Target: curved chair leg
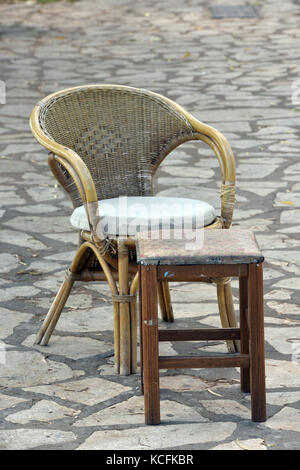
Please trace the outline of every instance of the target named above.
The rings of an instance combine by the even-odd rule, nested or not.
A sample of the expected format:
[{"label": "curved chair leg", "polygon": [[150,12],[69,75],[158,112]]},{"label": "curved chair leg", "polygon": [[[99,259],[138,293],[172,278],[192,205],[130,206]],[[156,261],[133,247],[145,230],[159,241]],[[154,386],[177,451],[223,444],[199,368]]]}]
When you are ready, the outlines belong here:
[{"label": "curved chair leg", "polygon": [[113,308],[114,328],[113,332],[114,338],[114,364],[116,373],[120,374],[120,317],[119,302],[114,302],[113,300]]},{"label": "curved chair leg", "polygon": [[[234,328],[237,327],[237,323],[232,294],[231,282],[229,281],[224,285],[225,303],[226,301],[227,316],[229,323],[230,327]],[[240,352],[240,341],[234,339],[234,343],[236,352]]]},{"label": "curved chair leg", "polygon": [[129,375],[131,372],[131,333],[129,299],[128,300],[129,290],[128,256],[128,249],[124,242],[120,241],[118,248],[119,294],[120,297],[124,296],[124,301],[120,298],[119,310],[120,332],[120,339],[119,343],[120,353],[120,375]]},{"label": "curved chair leg", "polygon": [[139,280],[138,273],[137,273],[132,281],[130,289],[130,294],[133,298],[129,305],[130,307],[130,316],[131,338],[131,373],[136,373],[137,369],[137,322],[138,324],[137,317],[137,292],[139,285]]},{"label": "curved chair leg", "polygon": [[74,282],[72,276],[68,276],[63,283],[60,288],[54,300],[46,317],[40,330],[37,335],[35,340],[35,344],[40,344],[43,346],[47,345],[64,307],[72,289]]},{"label": "curved chair leg", "polygon": [[163,321],[167,322],[168,320],[167,312],[165,303],[162,285],[161,281],[157,283],[158,298],[160,306],[161,317]]},{"label": "curved chair leg", "polygon": [[[219,311],[222,327],[225,328],[236,327],[237,325],[233,304],[231,286],[229,281],[226,283],[217,283],[217,291]],[[234,341],[226,341],[228,350],[230,352],[235,352],[239,351],[239,346],[238,342]]]},{"label": "curved chair leg", "polygon": [[174,318],[171,300],[168,282],[158,282],[158,296],[161,312],[162,320],[168,322],[174,322]]}]

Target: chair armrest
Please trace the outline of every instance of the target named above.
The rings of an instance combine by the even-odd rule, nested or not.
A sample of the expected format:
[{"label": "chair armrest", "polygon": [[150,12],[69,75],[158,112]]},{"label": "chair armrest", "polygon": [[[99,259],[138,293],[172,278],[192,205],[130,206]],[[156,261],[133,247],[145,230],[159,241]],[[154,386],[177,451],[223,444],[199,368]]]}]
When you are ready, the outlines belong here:
[{"label": "chair armrest", "polygon": [[221,191],[221,217],[223,222],[224,228],[229,228],[231,224],[235,202],[236,185],[235,187],[236,178],[235,159],[230,144],[222,133],[215,129],[205,124],[198,121],[194,118],[190,116],[190,121],[197,133],[197,138],[207,143],[214,151],[218,159],[220,166],[222,178]]},{"label": "chair armrest", "polygon": [[74,182],[78,190],[86,210],[90,226],[93,232],[96,233],[97,225],[99,221],[98,208],[98,199],[95,184],[89,171],[85,163],[76,152],[50,139],[43,131],[39,123],[39,118],[40,106],[36,105],[33,110],[30,117],[30,124],[32,132],[37,141],[55,155],[58,162],[67,170]]},{"label": "chair armrest", "polygon": [[48,137],[43,131],[39,123],[39,118],[40,106],[36,105],[33,110],[30,117],[30,124],[32,132],[37,141],[55,155],[62,157],[73,167],[81,181],[85,196],[86,202],[94,202],[98,201],[95,185],[88,168],[78,154],[72,150],[56,142]]},{"label": "chair armrest", "polygon": [[218,159],[221,171],[222,180],[221,191],[221,216],[224,228],[229,228],[231,224],[234,206],[235,204],[235,186],[236,178],[235,159],[230,144],[222,133],[210,126],[203,123],[198,120],[179,105],[166,98],[163,98],[169,103],[179,112],[185,117],[192,127],[195,132],[195,139],[204,141],[213,149]]}]

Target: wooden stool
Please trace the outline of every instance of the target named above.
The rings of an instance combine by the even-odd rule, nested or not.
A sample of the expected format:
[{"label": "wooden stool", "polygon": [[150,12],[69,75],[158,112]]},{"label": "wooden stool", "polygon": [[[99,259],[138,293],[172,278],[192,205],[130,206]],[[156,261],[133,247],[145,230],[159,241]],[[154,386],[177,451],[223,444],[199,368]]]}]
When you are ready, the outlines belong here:
[{"label": "wooden stool", "polygon": [[[261,422],[266,420],[264,333],[263,273],[262,264],[264,259],[257,245],[253,233],[246,230],[204,230],[204,241],[202,246],[191,247],[186,240],[173,240],[146,238],[144,233],[139,235],[137,245],[140,285],[140,316],[141,382],[144,395],[146,424],[160,424],[160,402],[159,369],[193,368],[237,367],[241,368],[241,391],[251,393],[252,421]],[[204,277],[228,277],[239,277],[240,297],[240,328],[171,329],[165,330],[158,330],[157,281],[194,282]],[[188,341],[191,340],[240,340],[240,353],[204,356],[159,356],[159,341]]]}]

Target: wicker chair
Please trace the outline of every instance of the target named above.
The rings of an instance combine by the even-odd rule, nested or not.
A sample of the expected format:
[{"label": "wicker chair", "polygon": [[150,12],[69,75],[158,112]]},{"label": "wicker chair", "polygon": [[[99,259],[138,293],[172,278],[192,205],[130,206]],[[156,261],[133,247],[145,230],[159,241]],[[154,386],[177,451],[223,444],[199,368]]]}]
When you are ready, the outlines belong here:
[{"label": "wicker chair", "polygon": [[[206,228],[230,228],[235,200],[235,161],[230,145],[220,132],[198,121],[173,101],[150,91],[117,85],[90,85],[71,88],[47,96],[34,107],[30,120],[32,132],[37,140],[49,151],[49,167],[72,200],[74,211],[83,205],[87,227],[80,230],[79,246],[73,261],[37,336],[36,343],[46,345],[54,329],[75,281],[107,281],[111,290],[114,312],[114,342],[116,371],[122,375],[127,375],[136,371],[137,357],[137,319],[136,296],[138,288],[138,280],[134,237],[109,239],[99,232],[99,221],[98,202],[121,196],[152,196],[152,182],[154,174],[162,161],[174,148],[187,141],[194,140],[204,141],[214,150],[221,169],[221,213]],[[230,279],[206,279],[205,282],[216,282],[220,316],[223,327],[236,327]],[[159,302],[163,321],[173,321],[173,316],[168,283],[164,281],[158,285]],[[227,342],[228,347],[232,352],[238,348],[238,344]]]}]

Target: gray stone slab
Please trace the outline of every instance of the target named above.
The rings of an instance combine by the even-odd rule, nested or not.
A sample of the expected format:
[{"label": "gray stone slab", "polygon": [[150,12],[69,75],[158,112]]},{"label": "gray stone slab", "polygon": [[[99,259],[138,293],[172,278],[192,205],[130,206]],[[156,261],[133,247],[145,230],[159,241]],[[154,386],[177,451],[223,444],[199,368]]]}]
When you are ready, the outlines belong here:
[{"label": "gray stone slab", "polygon": [[33,449],[37,447],[51,445],[59,445],[71,442],[76,440],[76,436],[74,433],[51,429],[24,429],[20,428],[20,429],[0,431],[0,440],[2,449],[7,450],[22,450]]},{"label": "gray stone slab", "polygon": [[8,395],[2,394],[0,394],[0,410],[6,409],[9,408],[13,409],[16,406],[21,403],[23,403],[27,401],[26,399],[16,397]]},{"label": "gray stone slab", "polygon": [[[86,337],[77,337],[65,336],[61,337],[54,334],[51,339],[47,348],[47,354],[52,354],[75,360],[85,358],[91,357],[110,352],[113,348],[113,344],[109,342],[106,342]],[[35,339],[35,335],[30,335],[23,343],[24,346],[32,347]],[[45,351],[44,347],[35,345],[34,347],[41,352]]]},{"label": "gray stone slab", "polygon": [[287,431],[300,432],[300,410],[292,407],[285,407],[269,419],[265,425],[270,428],[282,431]]},{"label": "gray stone slab", "polygon": [[131,390],[131,387],[97,377],[92,377],[90,378],[82,378],[75,381],[65,381],[61,383],[46,385],[39,385],[24,389],[24,390],[39,394],[43,394],[52,397],[59,398],[63,400],[67,400],[70,402],[79,403],[90,406],[94,405],[118,396],[122,393],[125,393]]},{"label": "gray stone slab", "polygon": [[4,339],[12,334],[13,334],[14,328],[23,323],[27,322],[31,319],[32,315],[27,313],[23,313],[19,311],[10,310],[0,306],[0,339]]},{"label": "gray stone slab", "polygon": [[[67,365],[50,360],[45,359],[45,353],[44,355],[34,351],[12,351],[8,350],[6,353],[6,363],[1,365],[1,370],[0,385],[7,388],[26,387],[42,384],[47,384],[58,381],[69,379],[78,376],[78,371],[72,371]],[[23,374],[25,370],[27,374]]]},{"label": "gray stone slab", "polygon": [[46,400],[41,400],[31,407],[31,408],[8,415],[5,419],[10,422],[18,424],[30,424],[31,421],[37,421],[49,423],[56,420],[66,418],[64,417],[69,416],[74,417],[79,415],[81,412],[58,404],[52,401]]},{"label": "gray stone slab", "polygon": [[251,5],[217,5],[215,6],[210,6],[209,8],[213,19],[232,18],[257,18],[257,12],[255,8]]},{"label": "gray stone slab", "polygon": [[236,428],[236,423],[218,423],[218,427],[215,423],[201,423],[201,425],[192,423],[186,424],[171,425],[162,427],[153,427],[147,428],[147,433],[141,433],[140,429],[117,430],[107,431],[98,431],[94,433],[82,444],[78,448],[78,450],[111,450],[117,448],[120,450],[128,449],[137,450],[148,450],[162,448],[164,449],[169,448],[172,442],[172,447],[196,444],[204,441],[205,443],[214,441],[218,434],[218,438],[223,440],[230,437]]},{"label": "gray stone slab", "polygon": [[[125,401],[107,408],[78,421],[73,425],[76,427],[90,427],[110,425],[110,426],[129,425],[139,426],[144,425],[145,418],[144,415],[144,396],[134,396]],[[162,400],[161,405],[161,418],[165,423],[172,424],[172,422],[195,422],[204,423],[210,421],[199,413],[198,413],[191,407],[169,400]]]}]

